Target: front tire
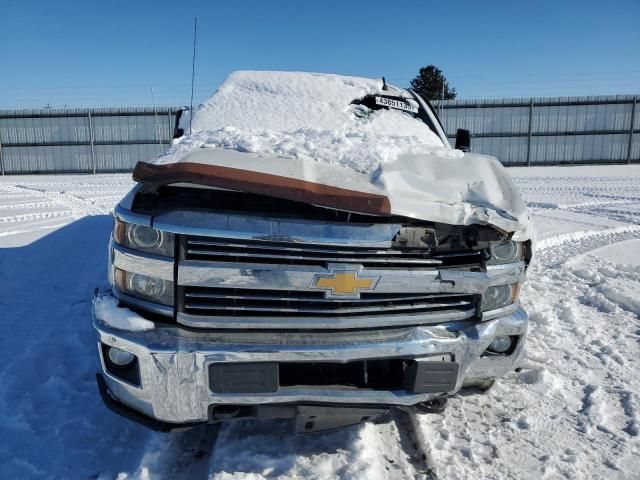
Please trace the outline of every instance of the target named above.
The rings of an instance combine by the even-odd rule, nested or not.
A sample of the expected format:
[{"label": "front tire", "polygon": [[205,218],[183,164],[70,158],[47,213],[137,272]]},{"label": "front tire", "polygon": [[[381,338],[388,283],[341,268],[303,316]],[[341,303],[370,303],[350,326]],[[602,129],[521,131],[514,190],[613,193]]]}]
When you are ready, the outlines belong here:
[{"label": "front tire", "polygon": [[476,388],[477,388],[483,392],[486,392],[492,388],[496,383],[496,379],[494,378],[490,378],[492,379],[487,379],[483,380],[477,384]]},{"label": "front tire", "polygon": [[477,379],[463,385],[463,389],[475,389],[480,391],[484,393],[492,388],[496,383],[496,378],[486,378],[484,379]]}]

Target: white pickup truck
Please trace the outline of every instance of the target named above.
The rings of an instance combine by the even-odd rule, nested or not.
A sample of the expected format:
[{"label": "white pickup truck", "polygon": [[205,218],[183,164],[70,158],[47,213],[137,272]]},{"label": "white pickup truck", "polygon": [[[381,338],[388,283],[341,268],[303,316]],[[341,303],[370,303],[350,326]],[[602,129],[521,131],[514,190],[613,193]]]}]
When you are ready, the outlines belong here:
[{"label": "white pickup truck", "polygon": [[108,407],[134,420],[161,430],[238,418],[295,418],[298,431],[309,432],[372,419],[392,408],[440,410],[446,398],[466,386],[485,387],[517,368],[523,356],[528,320],[517,299],[533,249],[534,230],[528,212],[506,170],[495,158],[469,153],[469,132],[459,131],[457,150],[451,148],[433,107],[413,92],[388,85],[382,81],[332,75],[283,72],[236,72],[191,115],[184,111],[173,146],[164,157],[135,166],[136,187],[117,204],[109,252],[109,288],[95,289],[92,313],[101,363],[98,384]]}]

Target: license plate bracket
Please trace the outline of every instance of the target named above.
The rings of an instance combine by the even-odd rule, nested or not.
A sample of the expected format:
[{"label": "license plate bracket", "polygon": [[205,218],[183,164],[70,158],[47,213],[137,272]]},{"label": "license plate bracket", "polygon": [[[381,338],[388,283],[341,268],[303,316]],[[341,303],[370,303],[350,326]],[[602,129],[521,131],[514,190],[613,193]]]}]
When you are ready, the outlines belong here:
[{"label": "license plate bracket", "polygon": [[272,393],[278,391],[279,381],[279,370],[277,362],[246,362],[244,363],[213,363],[209,365],[209,386],[211,391],[215,393]]},{"label": "license plate bracket", "polygon": [[422,361],[416,361],[408,366],[404,376],[404,387],[408,392],[415,393],[444,393],[454,390],[456,385],[459,371],[459,364],[454,362]]}]

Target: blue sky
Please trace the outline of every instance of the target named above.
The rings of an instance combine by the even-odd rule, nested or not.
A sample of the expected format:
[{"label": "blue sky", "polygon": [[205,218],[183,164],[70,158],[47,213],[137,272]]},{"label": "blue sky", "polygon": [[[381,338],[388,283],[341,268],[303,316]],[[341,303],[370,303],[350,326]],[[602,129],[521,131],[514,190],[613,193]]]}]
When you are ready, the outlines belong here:
[{"label": "blue sky", "polygon": [[406,87],[421,65],[434,64],[441,68],[461,98],[547,96],[628,93],[640,93],[640,0],[580,1],[414,1],[398,2],[317,0],[277,1],[134,1],[0,0],[0,108],[120,105],[152,105],[151,87],[157,104],[182,105],[189,103],[193,17],[198,16],[195,103],[210,95],[231,71],[244,69],[305,70],[387,78],[389,82]]}]

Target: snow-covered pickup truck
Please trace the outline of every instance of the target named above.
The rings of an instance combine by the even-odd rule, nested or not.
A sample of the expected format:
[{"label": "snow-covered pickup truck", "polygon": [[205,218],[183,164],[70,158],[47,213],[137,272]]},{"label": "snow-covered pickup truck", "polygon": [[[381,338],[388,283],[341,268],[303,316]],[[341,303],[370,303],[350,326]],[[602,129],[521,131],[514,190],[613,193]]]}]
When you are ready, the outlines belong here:
[{"label": "snow-covered pickup truck", "polygon": [[437,410],[443,399],[466,386],[484,386],[516,369],[523,356],[528,319],[517,298],[533,248],[533,227],[526,207],[506,171],[495,158],[465,152],[468,140],[461,131],[458,149],[451,148],[433,107],[414,93],[376,80],[333,75],[283,72],[236,72],[190,116],[185,111],[176,130],[183,132],[165,155],[151,162],[138,162],[133,175],[138,184],[117,204],[108,262],[110,287],[95,290],[93,315],[102,370],[97,380],[108,407],[155,428],[163,429],[238,418],[296,418],[298,431],[312,431],[370,419],[392,408]]}]

